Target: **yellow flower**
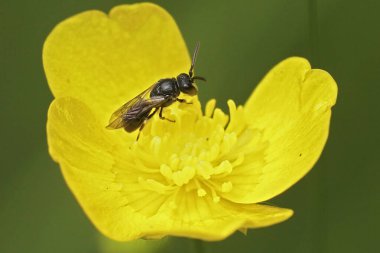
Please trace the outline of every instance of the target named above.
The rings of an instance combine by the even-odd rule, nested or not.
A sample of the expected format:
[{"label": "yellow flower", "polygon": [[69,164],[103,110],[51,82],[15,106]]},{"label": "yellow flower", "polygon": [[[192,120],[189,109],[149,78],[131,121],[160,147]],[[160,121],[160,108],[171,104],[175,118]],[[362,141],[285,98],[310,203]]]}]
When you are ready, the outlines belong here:
[{"label": "yellow flower", "polygon": [[49,151],[54,160],[58,162],[68,185],[89,218],[102,233],[116,240],[131,240],[139,238],[159,238],[166,235],[184,236],[206,240],[221,240],[238,230],[268,226],[285,220],[292,215],[292,210],[258,204],[283,192],[307,173],[318,159],[327,140],[331,111],[337,97],[337,87],[330,75],[323,70],[311,69],[307,60],[295,57],[287,59],[277,65],[267,74],[245,105],[236,107],[233,101],[228,101],[230,118],[215,106],[215,100],[208,101],[204,114],[196,97],[192,105],[175,103],[164,110],[165,116],[177,121],[173,123],[155,117],[151,119],[141,134],[140,140],[136,141],[137,131],[131,134],[121,130],[110,131],[105,128],[112,113],[121,105],[161,78],[174,76],[187,71],[190,65],[190,59],[186,46],[174,20],[166,11],[155,5],[144,3],[114,7],[108,15],[98,11],[88,11],[65,20],[54,29],[45,42],[43,53],[43,60],[48,82],[55,98],[49,109],[47,127]]}]

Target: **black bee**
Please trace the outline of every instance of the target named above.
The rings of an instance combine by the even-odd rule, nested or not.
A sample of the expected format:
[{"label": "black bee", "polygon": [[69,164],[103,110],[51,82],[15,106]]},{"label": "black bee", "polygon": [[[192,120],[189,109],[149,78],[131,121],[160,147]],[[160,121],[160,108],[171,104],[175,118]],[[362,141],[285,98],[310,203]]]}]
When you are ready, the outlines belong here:
[{"label": "black bee", "polygon": [[[205,78],[198,76],[193,76],[193,72],[195,63],[199,49],[200,43],[198,42],[195,48],[190,69],[188,74],[184,73],[179,74],[176,78],[166,78],[158,80],[157,82],[137,96],[123,105],[111,115],[107,129],[114,129],[123,128],[128,132],[133,132],[139,128],[139,135],[147,121],[155,115],[158,110],[160,119],[164,119],[173,122],[175,121],[165,118],[162,114],[163,108],[168,106],[177,101],[181,103],[188,103],[183,99],[178,98],[181,92],[188,95],[192,96],[196,95],[198,91],[196,85],[194,84],[194,80],[201,80],[206,81]],[[137,139],[140,138],[138,134]]]}]

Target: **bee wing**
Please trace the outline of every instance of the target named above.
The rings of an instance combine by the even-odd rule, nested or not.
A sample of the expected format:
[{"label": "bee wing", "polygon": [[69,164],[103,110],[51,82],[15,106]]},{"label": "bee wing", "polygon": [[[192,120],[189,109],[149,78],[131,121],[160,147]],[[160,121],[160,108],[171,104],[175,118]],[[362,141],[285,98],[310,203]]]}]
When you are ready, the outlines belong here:
[{"label": "bee wing", "polygon": [[148,116],[150,112],[153,108],[158,107],[166,102],[169,99],[162,96],[158,96],[160,97],[148,98],[150,99],[144,99],[140,102],[131,107],[128,107],[128,110],[123,114],[112,121],[107,127],[109,129],[127,128],[131,124],[136,124],[136,120],[143,122]]},{"label": "bee wing", "polygon": [[154,108],[159,106],[167,101],[167,98],[161,96],[149,98],[150,91],[154,88],[155,84],[131,100],[126,103],[113,113],[109,121],[108,129],[117,129],[122,127],[126,127],[130,121],[140,117],[147,116],[143,115],[150,111]]},{"label": "bee wing", "polygon": [[129,111],[132,107],[139,108],[149,95],[151,90],[153,89],[155,85],[153,85],[148,88],[132,99],[123,105],[112,114],[109,120],[109,125],[105,128],[111,129],[115,129],[119,128],[124,127],[124,122],[123,118],[127,111]]},{"label": "bee wing", "polygon": [[150,118],[151,112],[153,108],[158,108],[163,104],[169,99],[162,96],[158,97],[154,97],[144,101],[144,103],[136,107],[132,107],[125,116],[122,121],[122,126],[126,129],[127,129],[132,125],[136,125],[136,121],[140,123],[137,124],[142,124],[145,120]]}]

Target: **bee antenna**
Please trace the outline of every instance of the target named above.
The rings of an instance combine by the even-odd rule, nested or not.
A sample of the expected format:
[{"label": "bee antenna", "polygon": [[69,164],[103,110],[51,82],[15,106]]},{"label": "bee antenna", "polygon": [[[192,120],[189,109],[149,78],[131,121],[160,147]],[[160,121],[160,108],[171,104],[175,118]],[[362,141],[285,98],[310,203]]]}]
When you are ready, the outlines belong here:
[{"label": "bee antenna", "polygon": [[192,83],[193,81],[194,80],[198,80],[207,81],[206,78],[199,76],[193,76],[191,79]]},{"label": "bee antenna", "polygon": [[200,45],[200,44],[199,40],[196,44],[196,46],[193,54],[191,66],[189,72],[189,76],[192,77],[193,75],[194,66],[195,64],[199,49]]}]

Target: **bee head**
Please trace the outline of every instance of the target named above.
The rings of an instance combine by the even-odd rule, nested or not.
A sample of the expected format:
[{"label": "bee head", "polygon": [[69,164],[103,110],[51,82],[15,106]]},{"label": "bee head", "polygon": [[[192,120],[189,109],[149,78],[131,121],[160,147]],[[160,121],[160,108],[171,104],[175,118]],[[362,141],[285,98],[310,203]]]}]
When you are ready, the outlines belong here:
[{"label": "bee head", "polygon": [[180,91],[188,95],[194,96],[195,95],[196,95],[198,90],[196,86],[193,82],[193,78],[191,78],[188,74],[184,73],[181,73],[181,74],[177,76],[177,80]]}]

